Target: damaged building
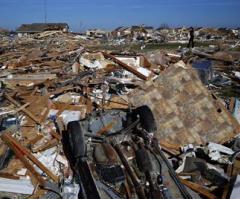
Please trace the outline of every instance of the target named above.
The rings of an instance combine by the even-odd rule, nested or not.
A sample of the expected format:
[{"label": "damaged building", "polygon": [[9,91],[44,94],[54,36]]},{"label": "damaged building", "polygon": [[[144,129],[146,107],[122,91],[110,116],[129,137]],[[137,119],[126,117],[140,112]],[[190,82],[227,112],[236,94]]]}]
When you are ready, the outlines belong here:
[{"label": "damaged building", "polygon": [[34,23],[30,24],[23,24],[19,27],[16,30],[17,33],[22,34],[27,34],[40,33],[46,31],[57,31],[68,32],[69,28],[68,24],[66,23]]}]

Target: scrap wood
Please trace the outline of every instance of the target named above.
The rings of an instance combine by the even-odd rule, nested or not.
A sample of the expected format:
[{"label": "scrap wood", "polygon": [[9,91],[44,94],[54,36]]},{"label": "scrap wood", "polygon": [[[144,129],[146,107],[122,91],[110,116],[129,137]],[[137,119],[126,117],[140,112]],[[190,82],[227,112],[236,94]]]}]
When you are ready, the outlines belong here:
[{"label": "scrap wood", "polygon": [[127,178],[123,184],[122,183],[122,188],[126,193],[127,198],[131,198],[131,197],[133,193],[133,189],[132,191],[129,185],[128,186]]},{"label": "scrap wood", "polygon": [[[230,184],[228,184],[224,186],[223,193],[221,199],[227,199],[228,193],[229,195],[230,188]],[[232,177],[233,171],[233,165],[231,164],[230,163],[227,167],[227,175],[230,179]]]},{"label": "scrap wood", "polygon": [[[16,91],[12,94],[11,93],[11,97],[13,97],[13,98],[21,96],[21,97],[24,96],[29,96],[32,92],[32,90],[28,89],[27,89],[24,87],[17,86],[13,89]],[[35,87],[37,87],[36,85]]]},{"label": "scrap wood", "polygon": [[38,89],[38,87],[36,85],[34,89],[31,93],[30,96],[34,96],[36,93]]},{"label": "scrap wood", "polygon": [[61,135],[54,131],[50,131],[50,135],[51,134],[53,138],[55,138],[60,141],[62,139]]},{"label": "scrap wood", "polygon": [[175,143],[171,143],[164,141],[161,140],[159,143],[160,143],[160,146],[165,148],[170,149],[177,151],[180,151],[181,147],[182,146]]},{"label": "scrap wood", "polygon": [[13,115],[17,113],[18,112],[22,111],[24,109],[29,106],[30,103],[27,103],[23,105],[18,108],[14,109],[15,110],[10,110],[5,112],[1,112],[0,115],[1,116],[10,114],[14,114]]},{"label": "scrap wood", "polygon": [[20,177],[10,173],[0,172],[0,178],[5,178],[12,179],[16,179],[14,180],[20,179]]},{"label": "scrap wood", "polygon": [[36,186],[34,191],[32,195],[27,198],[30,199],[34,199],[39,198],[39,199],[43,197],[46,192],[46,190],[42,189],[38,186]]},{"label": "scrap wood", "polygon": [[127,101],[122,98],[118,96],[114,96],[109,100],[105,100],[106,102],[103,108],[106,109],[128,109],[129,107],[129,105]]},{"label": "scrap wood", "polygon": [[[27,115],[29,117],[35,122],[40,125],[41,124],[39,120],[32,114],[34,113],[32,113],[28,110],[25,108],[24,107],[21,111]],[[13,104],[18,107],[21,107],[21,104],[15,100],[9,95],[6,93],[4,93],[4,97]]]},{"label": "scrap wood", "polygon": [[86,111],[87,110],[86,105],[83,104],[79,105],[74,105],[70,103],[54,102],[53,101],[51,108],[57,110],[58,110],[57,116],[60,116],[61,114],[64,110],[75,111],[80,111],[81,113],[81,117],[83,117],[84,119]]},{"label": "scrap wood", "polygon": [[61,94],[65,92],[73,91],[75,89],[79,87],[75,87],[71,85],[67,85],[67,86],[57,88],[52,91],[49,92],[50,97],[52,95],[57,95]]},{"label": "scrap wood", "polygon": [[[15,173],[16,175],[18,171],[24,168],[24,164],[19,160],[21,159],[13,158],[9,161],[9,164],[7,165],[10,165],[2,170],[1,171],[1,172],[15,175]],[[9,146],[4,143],[4,145],[8,147]]]},{"label": "scrap wood", "polygon": [[28,95],[30,96],[26,96],[22,97],[24,102],[30,102],[30,107],[29,105],[28,110],[32,110],[30,111],[34,112],[35,117],[39,119],[37,120],[42,124],[45,120],[48,113],[48,108],[50,105],[49,97],[48,95],[32,96]]},{"label": "scrap wood", "polygon": [[11,138],[10,138],[11,136],[6,133],[5,133],[1,135],[1,139],[6,142],[6,143],[14,152],[19,159],[24,165],[33,175],[39,183],[43,185],[44,183],[44,179],[42,177],[34,168],[29,162],[23,154],[22,151],[21,151],[15,146],[13,142],[11,142]]},{"label": "scrap wood", "polygon": [[30,105],[30,103],[27,103],[23,105],[13,111],[14,114],[20,111],[21,111]]},{"label": "scrap wood", "polygon": [[138,77],[143,80],[147,80],[148,78],[148,77],[144,75],[135,69],[133,67],[126,64],[121,61],[113,56],[113,55],[103,52],[101,53],[105,56],[104,57],[112,59],[112,60],[128,71],[132,73]]},{"label": "scrap wood", "polygon": [[43,144],[35,149],[32,149],[32,150],[34,153],[41,152],[54,147],[58,145],[59,144],[59,140],[55,138],[54,139],[48,140],[49,141],[43,143]]},{"label": "scrap wood", "polygon": [[40,182],[44,182],[41,180],[43,180],[41,176],[37,173],[33,167],[28,161],[26,158],[26,156],[30,160],[36,165],[53,180],[56,182],[59,180],[57,176],[55,175],[47,168],[34,156],[32,154],[28,149],[18,143],[18,141],[9,134],[11,133],[3,133],[1,136],[2,140],[14,151],[17,156],[31,172]]},{"label": "scrap wood", "polygon": [[191,189],[196,192],[203,195],[204,196],[210,199],[217,199],[217,197],[208,190],[197,184],[183,179],[181,177],[180,180],[183,184]]},{"label": "scrap wood", "polygon": [[236,176],[240,174],[240,161],[237,157],[232,165],[231,166],[233,167],[228,166],[230,167],[229,169],[230,171],[229,170],[230,175],[228,176],[232,177]]},{"label": "scrap wood", "polygon": [[46,119],[47,116],[49,112],[49,108],[47,107],[45,107],[40,114],[39,119],[39,120],[42,124]]},{"label": "scrap wood", "polygon": [[90,88],[86,87],[85,86],[85,90],[86,96],[85,94],[86,98],[87,101],[86,102],[87,109],[87,113],[90,114],[92,112],[93,108],[91,99],[89,97],[90,92]]},{"label": "scrap wood", "polygon": [[42,33],[40,33],[40,35],[38,36],[38,40],[39,39],[50,36],[52,35],[61,33],[61,31],[46,31]]},{"label": "scrap wood", "polygon": [[230,99],[230,103],[229,108],[231,113],[233,113],[236,100],[234,97],[231,97]]},{"label": "scrap wood", "polygon": [[[227,176],[231,179],[233,179],[237,177],[240,173],[240,161],[237,159],[236,159],[233,164],[229,164],[227,167]],[[229,198],[230,191],[232,191],[232,189],[231,189],[233,184],[231,182],[235,182],[231,180],[230,181],[230,183],[226,184],[224,187],[223,193],[221,199],[225,199]]]},{"label": "scrap wood", "polygon": [[181,154],[180,151],[181,148],[180,145],[174,144],[169,143],[165,141],[160,141],[159,143],[163,151],[164,151],[171,156],[176,157]]},{"label": "scrap wood", "polygon": [[32,139],[27,141],[27,145],[33,145],[39,141],[44,137],[42,134],[39,134],[35,135],[36,136]]}]

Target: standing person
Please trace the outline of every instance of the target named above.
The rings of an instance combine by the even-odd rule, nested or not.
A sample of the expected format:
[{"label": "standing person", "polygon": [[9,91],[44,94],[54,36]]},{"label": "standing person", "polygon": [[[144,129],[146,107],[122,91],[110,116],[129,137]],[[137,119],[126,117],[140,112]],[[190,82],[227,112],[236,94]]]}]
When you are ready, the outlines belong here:
[{"label": "standing person", "polygon": [[191,26],[189,31],[190,37],[188,45],[188,48],[192,47],[193,49],[194,45],[194,30]]}]

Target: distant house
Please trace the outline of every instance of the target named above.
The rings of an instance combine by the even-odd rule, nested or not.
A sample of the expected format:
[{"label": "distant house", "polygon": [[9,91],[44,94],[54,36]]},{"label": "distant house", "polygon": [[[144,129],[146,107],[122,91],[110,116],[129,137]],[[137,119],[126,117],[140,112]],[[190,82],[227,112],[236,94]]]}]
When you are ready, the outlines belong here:
[{"label": "distant house", "polygon": [[133,37],[133,40],[145,40],[147,37],[148,32],[146,30],[144,27],[145,26],[131,26],[131,33]]},{"label": "distant house", "polygon": [[131,35],[131,28],[129,27],[123,27],[121,26],[117,28],[111,32],[111,38],[123,38],[123,37],[125,38],[130,35]]},{"label": "distant house", "polygon": [[154,27],[150,26],[144,26],[144,28],[148,34],[150,34],[154,32]]},{"label": "distant house", "polygon": [[68,24],[66,23],[34,23],[30,24],[24,24],[17,28],[16,32],[19,33],[38,33],[46,31],[59,31],[68,32],[69,28]]},{"label": "distant house", "polygon": [[160,27],[155,30],[162,34],[168,34],[171,30],[171,29],[167,27],[168,28],[162,27]]},{"label": "distant house", "polygon": [[108,32],[104,30],[98,29],[90,29],[86,31],[86,35],[89,37],[102,38],[107,37],[108,36]]},{"label": "distant house", "polygon": [[131,34],[131,28],[129,27],[120,27],[115,30],[117,32],[117,36],[119,37],[124,36]]}]

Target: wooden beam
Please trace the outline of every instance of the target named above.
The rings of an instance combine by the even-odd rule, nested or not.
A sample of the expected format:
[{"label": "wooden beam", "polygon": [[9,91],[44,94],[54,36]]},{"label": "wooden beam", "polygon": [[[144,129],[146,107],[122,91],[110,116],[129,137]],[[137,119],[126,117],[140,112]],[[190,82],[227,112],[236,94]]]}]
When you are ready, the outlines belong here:
[{"label": "wooden beam", "polygon": [[23,110],[24,109],[31,104],[29,103],[27,103],[23,105],[15,110],[14,109],[14,113],[16,113]]},{"label": "wooden beam", "polygon": [[163,147],[171,150],[175,150],[179,152],[180,152],[181,147],[182,146],[174,143],[170,143],[165,141],[160,141],[159,143],[161,147]]},{"label": "wooden beam", "polygon": [[230,112],[233,113],[235,105],[236,99],[233,97],[231,97],[230,100],[230,104],[229,109],[230,107]]},{"label": "wooden beam", "polygon": [[25,156],[13,143],[9,137],[12,137],[9,134],[5,133],[1,135],[1,139],[10,147],[18,158],[24,165],[29,171],[36,179],[41,185],[44,185],[45,182],[41,175],[39,174],[29,162]]},{"label": "wooden beam", "polygon": [[217,199],[217,197],[208,190],[197,184],[183,179],[179,178],[180,180],[183,184],[191,189],[196,192],[203,195],[208,198],[211,199]]},{"label": "wooden beam", "polygon": [[[26,164],[26,161],[21,159],[22,157],[27,156],[28,160],[29,159],[45,173],[53,180],[56,182],[58,182],[58,176],[55,175],[47,168],[34,156],[32,154],[28,149],[21,145],[20,144],[17,140],[10,135],[10,133],[5,133],[1,135],[1,137],[14,151],[20,160],[23,161],[24,164]],[[27,166],[29,167],[28,164]]]},{"label": "wooden beam", "polygon": [[101,53],[103,54],[105,58],[108,58],[112,60],[116,63],[122,67],[126,70],[132,73],[138,77],[143,80],[147,80],[149,78],[147,77],[135,69],[135,68],[124,63],[112,55],[104,52]]},{"label": "wooden beam", "polygon": [[2,172],[0,172],[0,176],[1,178],[5,178],[17,180],[21,178],[18,176],[13,175],[13,174]]},{"label": "wooden beam", "polygon": [[61,141],[62,138],[61,135],[54,131],[50,131],[50,134],[59,141]]}]

